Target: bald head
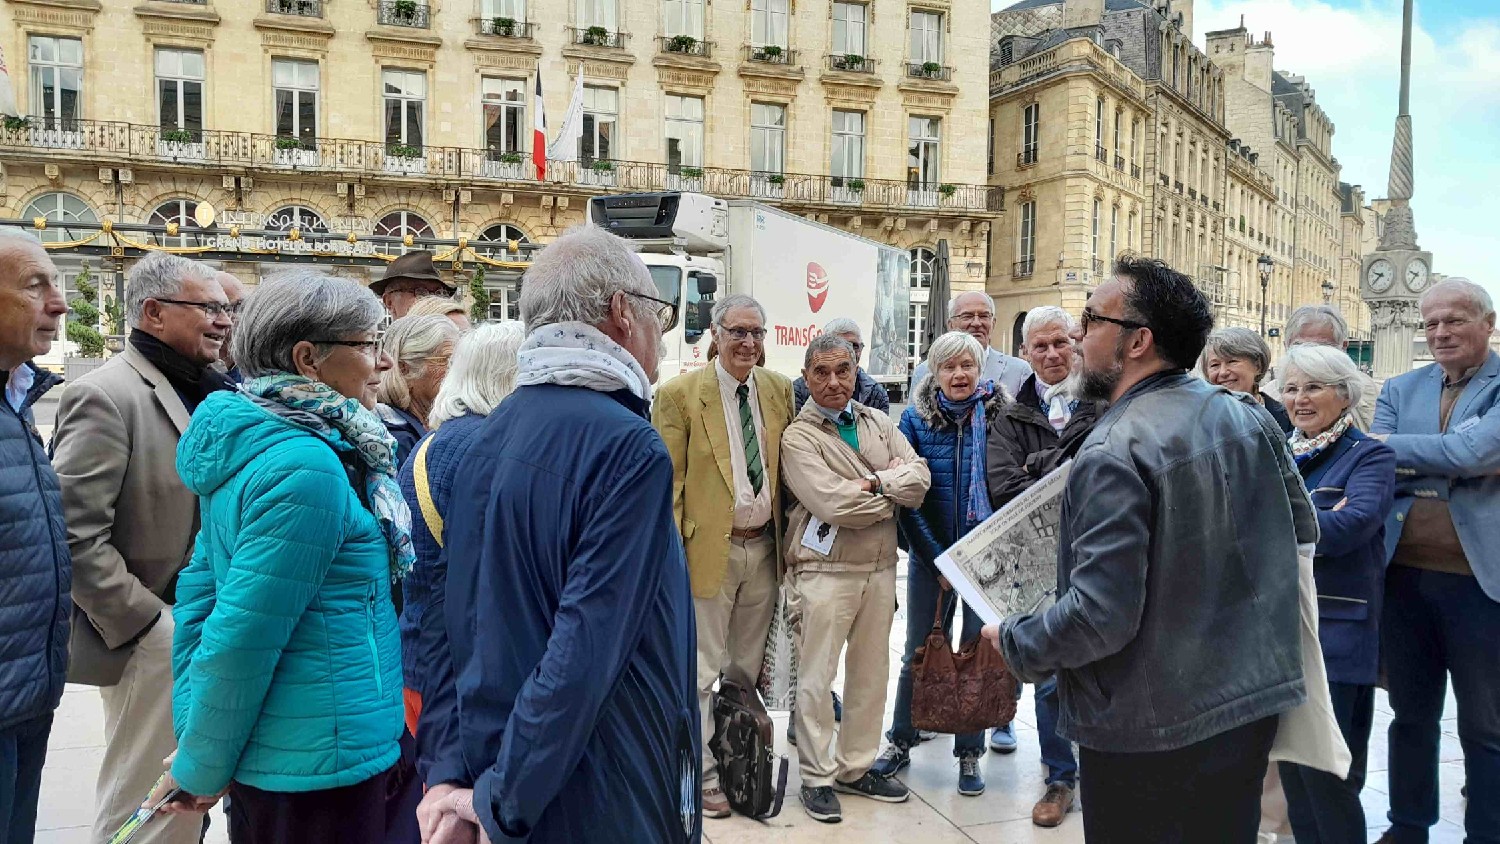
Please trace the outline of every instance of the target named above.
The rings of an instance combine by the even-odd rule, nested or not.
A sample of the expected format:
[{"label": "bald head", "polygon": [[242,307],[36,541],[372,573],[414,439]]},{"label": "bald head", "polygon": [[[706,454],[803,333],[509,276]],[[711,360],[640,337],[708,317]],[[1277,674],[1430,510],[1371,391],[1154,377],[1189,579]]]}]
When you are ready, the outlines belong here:
[{"label": "bald head", "polygon": [[232,309],[231,328],[227,333],[220,352],[220,360],[228,370],[235,368],[235,362],[231,352],[232,346],[233,323],[237,322],[239,305],[247,294],[245,287],[236,276],[224,271],[217,271],[215,277],[223,291]]},{"label": "bald head", "polygon": [[948,310],[949,318],[947,323],[949,330],[964,331],[979,341],[983,348],[989,349],[991,345],[991,334],[994,326],[995,312],[994,300],[982,291],[967,291],[950,300]]}]

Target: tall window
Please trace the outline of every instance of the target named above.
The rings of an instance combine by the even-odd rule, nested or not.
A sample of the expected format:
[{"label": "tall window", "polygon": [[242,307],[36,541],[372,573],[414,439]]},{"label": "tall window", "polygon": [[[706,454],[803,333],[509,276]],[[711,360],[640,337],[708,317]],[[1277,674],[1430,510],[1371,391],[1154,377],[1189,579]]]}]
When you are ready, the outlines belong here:
[{"label": "tall window", "polygon": [[388,147],[406,146],[420,149],[423,145],[423,122],[427,82],[425,74],[421,72],[388,69],[383,71],[385,119],[385,139]]},{"label": "tall window", "polygon": [[921,246],[910,250],[909,286],[912,292],[909,314],[909,338],[908,342],[909,358],[914,362],[920,360],[925,338],[925,326],[929,304],[929,297],[935,269],[935,253],[931,250]]},{"label": "tall window", "polygon": [[763,103],[751,103],[751,170],[757,173],[781,174],[784,169],[784,159],[786,120],[786,109],[784,105]]},{"label": "tall window", "polygon": [[702,98],[667,94],[666,99],[666,162],[672,173],[682,166],[702,168],[703,158],[704,102]]},{"label": "tall window", "polygon": [[87,232],[65,228],[66,222],[97,222],[97,217],[87,204],[72,194],[57,192],[40,195],[25,207],[21,215],[23,219],[45,218],[48,222],[48,228],[34,233],[45,242],[77,240],[87,236]]},{"label": "tall window", "polygon": [[1115,113],[1115,119],[1113,127],[1113,152],[1116,157],[1123,157],[1123,152],[1121,144],[1121,125],[1123,121],[1123,110],[1117,109]]},{"label": "tall window", "polygon": [[837,178],[862,178],[864,173],[865,117],[864,112],[833,110],[833,125],[831,175]]},{"label": "tall window", "polygon": [[163,48],[156,51],[156,76],[158,99],[159,123],[163,130],[183,130],[193,133],[195,140],[202,131],[203,113],[204,60],[202,52]]},{"label": "tall window", "polygon": [[1133,121],[1132,127],[1130,156],[1132,163],[1140,164],[1141,140],[1141,130],[1142,122],[1138,119]]},{"label": "tall window", "polygon": [[481,0],[481,19],[488,20],[498,17],[509,18],[518,22],[526,21],[526,0]]},{"label": "tall window", "polygon": [[578,27],[582,29],[598,26],[612,32],[618,31],[618,20],[616,0],[578,0]]},{"label": "tall window", "polygon": [[48,128],[54,128],[58,121],[70,122],[81,118],[81,94],[83,74],[83,53],[81,40],[46,36],[31,36],[29,43],[29,59],[31,90],[31,115],[45,118]]},{"label": "tall window", "polygon": [[987,126],[987,174],[993,175],[995,171],[994,166],[995,134],[995,122],[993,117],[990,117]]},{"label": "tall window", "polygon": [[197,238],[186,233],[191,229],[197,229],[197,224],[194,218],[197,208],[197,202],[185,199],[167,201],[156,208],[151,215],[148,221],[151,225],[164,226],[175,223],[179,229],[178,236],[169,236],[164,233],[154,234],[150,237],[155,245],[181,247],[196,245]]},{"label": "tall window", "polygon": [[532,133],[526,123],[526,100],[527,86],[525,80],[489,78],[482,79],[482,106],[486,148],[490,154],[530,152]]},{"label": "tall window", "polygon": [[701,40],[704,36],[704,0],[664,0],[664,34],[668,36],[687,36]]},{"label": "tall window", "polygon": [[866,39],[867,7],[864,3],[842,2],[834,2],[832,7],[833,27],[832,52],[836,55],[866,55]]},{"label": "tall window", "polygon": [[281,208],[266,218],[265,229],[269,231],[288,231],[293,228],[306,232],[324,233],[328,231],[325,221],[315,210],[302,206],[293,205]]},{"label": "tall window", "polygon": [[924,11],[912,11],[910,21],[911,43],[910,47],[911,63],[919,65],[930,62],[941,64],[943,60],[942,37],[943,17],[941,13]]},{"label": "tall window", "polygon": [[1019,222],[1017,258],[1019,265],[1017,275],[1031,275],[1034,271],[1036,252],[1036,204],[1034,200],[1023,203],[1020,208]]},{"label": "tall window", "polygon": [[1095,135],[1096,155],[1102,154],[1104,137],[1105,137],[1105,111],[1106,107],[1104,98],[1100,97],[1096,101],[1095,126]]},{"label": "tall window", "polygon": [[312,149],[315,145],[318,125],[317,117],[319,86],[319,67],[315,61],[279,60],[272,61],[272,70],[275,107],[276,134],[280,137],[297,138],[304,148]]},{"label": "tall window", "polygon": [[751,0],[752,46],[758,47],[769,46],[788,46],[789,0]]},{"label": "tall window", "polygon": [[936,118],[914,116],[909,118],[908,188],[913,189],[932,189],[939,183],[940,139],[941,120]]},{"label": "tall window", "polygon": [[[372,231],[373,235],[399,238],[403,238],[409,235],[415,238],[431,238],[435,235],[429,223],[415,212],[402,210],[388,213],[377,222]],[[391,248],[403,254],[409,250],[404,244],[398,244]],[[421,249],[421,245],[415,245],[409,249]]]},{"label": "tall window", "polygon": [[1091,231],[1091,252],[1096,265],[1101,259],[1100,247],[1101,243],[1102,200],[1096,198],[1093,203],[1093,209]]},{"label": "tall window", "polygon": [[1118,234],[1118,219],[1119,211],[1118,206],[1112,206],[1110,216],[1110,227],[1108,260],[1112,262],[1119,256],[1117,236]]},{"label": "tall window", "polygon": [[584,86],[584,96],[583,135],[580,141],[580,158],[585,161],[614,159],[618,151],[613,143],[618,119],[618,89],[610,87]]},{"label": "tall window", "polygon": [[1128,219],[1127,234],[1127,248],[1139,250],[1140,246],[1137,231],[1137,214],[1133,209],[1129,215]]},{"label": "tall window", "polygon": [[1039,118],[1040,108],[1039,103],[1032,103],[1026,107],[1023,113],[1023,131],[1022,148],[1023,162],[1028,163],[1035,163],[1038,154],[1039,132]]}]

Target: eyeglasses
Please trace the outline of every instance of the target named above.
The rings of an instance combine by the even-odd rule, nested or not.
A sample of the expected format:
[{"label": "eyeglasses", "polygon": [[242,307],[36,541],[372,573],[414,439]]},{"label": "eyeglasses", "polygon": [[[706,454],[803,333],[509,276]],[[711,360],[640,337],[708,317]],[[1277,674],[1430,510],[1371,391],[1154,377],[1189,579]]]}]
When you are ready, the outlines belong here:
[{"label": "eyeglasses", "polygon": [[314,339],[309,342],[321,345],[335,345],[355,349],[371,359],[375,359],[379,344],[379,340],[364,340]]},{"label": "eyeglasses", "polygon": [[239,316],[243,302],[235,303],[201,302],[160,298],[153,299],[159,303],[197,308],[212,320],[221,316],[228,316],[232,318]]},{"label": "eyeglasses", "polygon": [[1329,385],[1314,382],[1310,382],[1300,387],[1293,383],[1285,385],[1281,394],[1290,401],[1294,400],[1300,396],[1315,400],[1330,389]]},{"label": "eyeglasses", "polygon": [[661,306],[655,310],[655,314],[662,327],[661,332],[665,334],[675,327],[678,317],[678,308],[677,304],[651,296],[626,290],[622,290],[621,292],[628,296],[653,302]]},{"label": "eyeglasses", "polygon": [[980,312],[965,312],[954,315],[952,320],[961,324],[969,324],[977,322],[993,322],[994,318],[994,313],[987,311]]},{"label": "eyeglasses", "polygon": [[731,328],[719,323],[719,328],[726,337],[735,342],[742,342],[747,339],[752,338],[758,342],[763,341],[767,333],[764,328],[745,329],[743,328]]},{"label": "eyeglasses", "polygon": [[1088,308],[1084,308],[1080,322],[1082,333],[1086,335],[1091,322],[1104,322],[1113,324],[1129,330],[1148,328],[1146,324],[1129,320],[1123,320],[1101,315]]}]

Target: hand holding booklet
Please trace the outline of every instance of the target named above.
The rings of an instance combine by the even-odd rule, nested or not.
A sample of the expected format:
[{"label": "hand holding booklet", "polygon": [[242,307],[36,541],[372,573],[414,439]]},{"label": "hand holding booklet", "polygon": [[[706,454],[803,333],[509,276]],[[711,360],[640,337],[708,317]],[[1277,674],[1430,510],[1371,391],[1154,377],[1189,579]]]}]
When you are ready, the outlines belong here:
[{"label": "hand holding booklet", "polygon": [[963,600],[987,624],[999,624],[1005,617],[1017,613],[1036,612],[1055,599],[1057,583],[1057,556],[1062,496],[1071,464],[1070,460],[1042,478],[937,557],[936,565]]}]

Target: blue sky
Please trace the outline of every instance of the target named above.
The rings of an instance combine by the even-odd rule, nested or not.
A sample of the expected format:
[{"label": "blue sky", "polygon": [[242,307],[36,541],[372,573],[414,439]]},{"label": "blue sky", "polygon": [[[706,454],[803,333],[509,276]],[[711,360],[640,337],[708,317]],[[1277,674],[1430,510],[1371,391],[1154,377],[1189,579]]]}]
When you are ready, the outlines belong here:
[{"label": "blue sky", "polygon": [[[1420,246],[1434,253],[1434,270],[1448,275],[1461,275],[1485,285],[1500,300],[1497,250],[1500,246],[1500,3],[1488,0],[1417,0],[1413,53],[1413,112],[1416,175],[1415,214]],[[1200,0],[1194,4],[1194,39],[1202,46],[1204,32],[1237,27],[1243,14],[1246,28],[1258,36],[1269,29],[1276,48],[1276,69],[1306,76],[1320,104],[1335,123],[1333,153],[1343,166],[1342,180],[1363,186],[1369,199],[1385,196],[1399,80],[1401,0]],[[1010,2],[994,2],[996,10]]]}]

